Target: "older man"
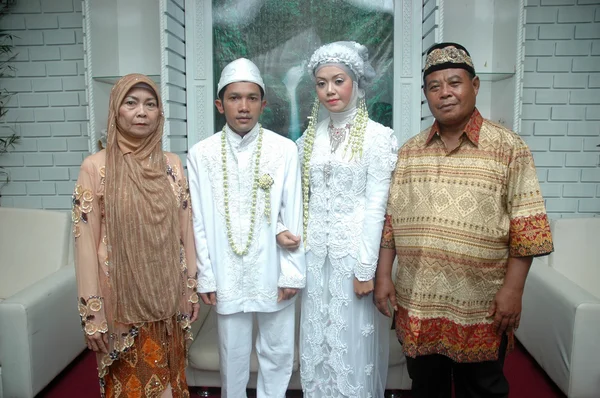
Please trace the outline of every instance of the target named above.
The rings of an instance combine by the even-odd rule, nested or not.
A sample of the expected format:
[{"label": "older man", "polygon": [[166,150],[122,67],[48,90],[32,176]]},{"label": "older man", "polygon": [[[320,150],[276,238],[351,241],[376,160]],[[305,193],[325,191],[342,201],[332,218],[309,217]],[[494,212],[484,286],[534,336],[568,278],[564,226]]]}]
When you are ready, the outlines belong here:
[{"label": "older man", "polygon": [[[379,310],[389,316],[388,300],[396,311],[396,331],[406,355],[409,374],[413,381],[413,397],[450,397],[453,380],[457,397],[508,397],[508,384],[503,374],[504,356],[513,345],[513,332],[519,325],[523,287],[533,257],[550,253],[553,249],[549,225],[531,153],[521,138],[513,132],[482,117],[475,105],[480,83],[467,50],[457,43],[440,43],[428,49],[423,77],[424,92],[435,121],[431,127],[411,139],[401,148],[390,192],[376,278],[375,299]],[[397,255],[398,267],[395,287],[391,278],[392,262]]]}]

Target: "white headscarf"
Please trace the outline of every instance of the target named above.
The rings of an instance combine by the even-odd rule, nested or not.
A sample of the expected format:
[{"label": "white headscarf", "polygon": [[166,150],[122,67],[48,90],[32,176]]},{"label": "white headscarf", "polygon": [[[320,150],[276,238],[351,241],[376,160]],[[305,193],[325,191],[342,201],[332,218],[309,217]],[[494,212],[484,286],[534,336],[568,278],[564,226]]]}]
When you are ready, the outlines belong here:
[{"label": "white headscarf", "polygon": [[[333,66],[339,68],[348,74],[353,82],[353,87],[351,99],[346,106],[341,112],[335,113],[329,113],[335,126],[347,123],[347,121],[353,119],[357,111],[357,104],[359,99],[365,96],[364,88],[371,83],[376,75],[375,71],[368,60],[368,51],[366,47],[354,41],[338,41],[321,46],[313,53],[307,66],[309,73],[314,80],[317,72],[323,67],[328,66]],[[321,115],[324,107],[321,106]]]},{"label": "white headscarf", "polygon": [[376,75],[375,71],[370,63],[368,59],[368,50],[365,46],[353,41],[338,41],[321,46],[313,53],[307,66],[310,75],[314,79],[316,72],[323,66],[330,64],[337,67],[344,66],[351,72],[350,77],[357,82],[360,89],[363,89],[372,82]]}]

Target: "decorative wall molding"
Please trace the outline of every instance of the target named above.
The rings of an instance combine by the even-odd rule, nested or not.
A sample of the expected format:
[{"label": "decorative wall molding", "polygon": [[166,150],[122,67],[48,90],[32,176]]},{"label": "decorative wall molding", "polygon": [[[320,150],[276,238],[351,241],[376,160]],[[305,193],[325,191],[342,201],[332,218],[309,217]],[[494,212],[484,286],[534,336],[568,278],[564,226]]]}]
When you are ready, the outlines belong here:
[{"label": "decorative wall molding", "polygon": [[[212,52],[208,52],[206,47],[205,22],[205,6],[207,2],[196,2],[195,16],[194,35],[195,43],[193,57],[195,66],[195,79],[206,79],[206,59],[212,59]],[[210,53],[210,57],[206,56]],[[212,42],[212,36],[211,38],[211,44]]]},{"label": "decorative wall molding", "polygon": [[212,39],[212,1],[205,1],[185,0],[185,24],[186,40],[185,47],[187,55],[186,60],[186,67],[187,73],[185,77],[187,110],[187,147],[190,148],[199,141],[210,136],[214,133],[213,77],[212,64],[212,54],[213,50]]},{"label": "decorative wall molding", "polygon": [[206,102],[206,98],[208,98],[208,91],[212,91],[212,84],[210,85],[211,89],[208,90],[206,85],[199,85],[195,87],[195,97],[196,101],[195,108],[195,116],[197,123],[196,122],[195,133],[200,139],[208,137],[215,132],[213,131],[207,131],[207,125],[206,120],[208,117],[212,117],[213,113],[212,112],[208,113],[206,111],[209,106],[212,110],[212,103],[207,106]]},{"label": "decorative wall molding", "polygon": [[439,18],[438,23],[438,27],[436,30],[436,42],[439,43],[444,41],[444,0],[437,0],[438,2],[438,6],[437,4]]},{"label": "decorative wall molding", "polygon": [[413,21],[412,16],[413,0],[402,0],[402,49],[403,47],[402,56],[402,77],[412,77],[412,60],[413,56],[412,35]]},{"label": "decorative wall molding", "polygon": [[413,105],[412,91],[413,83],[402,83],[401,86],[401,94],[400,111],[402,118],[400,136],[400,142],[405,142],[414,135],[416,134],[416,132],[412,132],[413,124],[411,120]]},{"label": "decorative wall molding", "polygon": [[525,7],[524,0],[519,0],[519,8],[517,40],[517,49],[515,69],[515,85],[514,108],[513,131],[520,135],[521,129],[521,119],[522,109],[524,66],[524,53],[525,41],[524,37],[525,29]]},{"label": "decorative wall molding", "polygon": [[394,0],[394,88],[393,123],[394,130],[400,145],[420,131],[420,123],[421,113],[419,104],[420,100],[420,86],[421,57],[414,53],[422,48],[422,24],[423,0]]},{"label": "decorative wall molding", "polygon": [[170,150],[170,139],[169,141],[170,126],[167,121],[170,113],[167,103],[168,95],[168,88],[167,83],[168,79],[167,60],[166,54],[167,48],[167,41],[166,34],[167,36],[166,22],[167,2],[168,0],[160,0],[159,5],[159,18],[161,58],[160,63],[160,88],[163,105],[163,110],[165,123],[164,123],[162,143],[163,150],[168,151]]},{"label": "decorative wall molding", "polygon": [[89,143],[88,141],[90,155],[98,151],[98,147],[97,143],[98,139],[95,129],[95,117],[93,95],[93,88],[92,55],[92,50],[90,30],[88,25],[90,22],[90,0],[84,0],[83,5],[83,23],[84,45],[84,59],[85,71],[86,91],[88,106],[88,131]]}]

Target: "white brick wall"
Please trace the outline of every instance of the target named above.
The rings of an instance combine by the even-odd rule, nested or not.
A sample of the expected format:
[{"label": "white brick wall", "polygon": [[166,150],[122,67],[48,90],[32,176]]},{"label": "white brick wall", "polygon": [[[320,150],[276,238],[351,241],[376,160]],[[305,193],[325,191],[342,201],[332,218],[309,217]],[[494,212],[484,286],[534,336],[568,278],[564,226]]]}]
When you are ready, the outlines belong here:
[{"label": "white brick wall", "polygon": [[15,62],[16,72],[14,78],[2,79],[0,87],[15,93],[10,103],[10,110],[0,125],[0,135],[10,133],[9,127],[20,133],[22,140],[11,154],[0,156],[0,165],[7,167],[11,174],[11,182],[2,188],[0,205],[29,208],[70,209],[70,198],[80,165],[88,150],[87,141],[87,121],[83,61],[81,0],[18,0],[11,14],[2,19],[3,26],[8,27],[16,37],[14,42],[18,55]]},{"label": "white brick wall", "polygon": [[526,34],[522,134],[533,152],[548,212],[551,217],[567,217],[598,216],[600,212],[600,150],[597,146],[600,142],[600,47],[600,2],[588,0],[527,0],[526,15]]}]

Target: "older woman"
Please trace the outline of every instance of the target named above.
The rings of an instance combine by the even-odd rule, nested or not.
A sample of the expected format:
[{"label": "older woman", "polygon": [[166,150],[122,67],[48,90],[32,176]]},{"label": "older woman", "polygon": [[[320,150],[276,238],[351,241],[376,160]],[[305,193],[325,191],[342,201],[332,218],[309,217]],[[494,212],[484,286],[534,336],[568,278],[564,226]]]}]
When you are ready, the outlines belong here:
[{"label": "older woman", "polygon": [[73,198],[73,216],[80,315],[88,347],[97,353],[101,396],[116,396],[122,393],[126,396],[189,397],[185,376],[186,339],[191,339],[190,324],[197,316],[199,306],[196,291],[196,266],[189,191],[178,156],[163,151],[161,144],[164,121],[159,93],[155,84],[145,75],[133,74],[124,77],[115,84],[110,95],[107,143],[108,148],[86,158],[81,167]]},{"label": "older woman", "polygon": [[[387,373],[387,343],[389,326],[376,309],[371,298],[389,185],[396,158],[396,141],[392,130],[369,119],[365,102],[364,88],[376,75],[369,62],[367,48],[355,42],[335,42],[323,46],[315,51],[308,64],[309,72],[314,79],[317,97],[308,127],[298,142],[303,176],[305,239],[307,255],[307,286],[302,297],[302,313],[300,337],[301,349],[301,376],[305,397],[383,397]],[[317,123],[319,103],[328,111],[328,118]]]}]

